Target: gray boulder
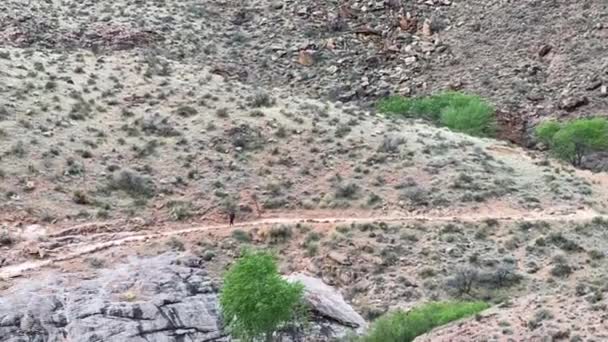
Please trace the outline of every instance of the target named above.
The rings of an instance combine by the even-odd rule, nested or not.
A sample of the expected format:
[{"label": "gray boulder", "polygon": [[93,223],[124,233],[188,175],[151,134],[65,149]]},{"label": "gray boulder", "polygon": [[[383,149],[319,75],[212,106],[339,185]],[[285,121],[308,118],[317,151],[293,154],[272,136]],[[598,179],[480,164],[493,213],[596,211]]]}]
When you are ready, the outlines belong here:
[{"label": "gray boulder", "polygon": [[346,303],[342,295],[337,290],[332,287],[327,285],[320,279],[299,273],[297,273],[284,277],[291,282],[299,282],[304,285],[305,299],[308,304],[317,315],[345,326],[353,328],[358,332],[362,332],[367,326],[366,322],[350,305]]}]

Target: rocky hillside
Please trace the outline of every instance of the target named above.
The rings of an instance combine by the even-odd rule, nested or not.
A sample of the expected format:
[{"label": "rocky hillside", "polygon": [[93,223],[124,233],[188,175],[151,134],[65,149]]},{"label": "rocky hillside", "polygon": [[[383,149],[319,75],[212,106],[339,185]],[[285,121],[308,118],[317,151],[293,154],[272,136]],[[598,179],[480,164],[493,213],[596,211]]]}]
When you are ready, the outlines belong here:
[{"label": "rocky hillside", "polygon": [[477,93],[493,101],[501,111],[505,137],[520,142],[526,142],[526,131],[540,118],[548,116],[605,115],[608,101],[608,61],[603,51],[603,43],[608,36],[606,20],[608,5],[602,0],[580,2],[564,0],[499,1],[491,3],[482,0],[450,1],[441,0],[419,1],[382,0],[376,1],[275,1],[271,0],[239,1],[152,1],[43,1],[32,3],[7,0],[0,21],[0,41],[6,46],[58,50],[84,48],[99,52],[117,49],[145,48],[152,56],[210,66],[215,73],[259,85],[291,88],[315,97],[366,102],[391,93],[414,95],[449,89],[461,89]]},{"label": "rocky hillside", "polygon": [[[604,308],[608,182],[606,174],[577,170],[538,151],[525,150],[511,142],[527,144],[529,131],[540,118],[603,115],[608,104],[608,59],[602,48],[608,34],[608,4],[602,0],[458,1],[283,1],[69,0],[25,1],[5,0],[0,7],[0,341],[209,341],[231,340],[218,313],[217,297],[225,271],[246,248],[272,249],[279,257],[281,272],[306,283],[312,323],[306,331],[280,331],[277,340],[327,341],[362,333],[382,314],[436,300],[476,299],[493,306],[478,317],[449,325],[419,337],[421,341],[604,340],[608,332],[601,322]],[[502,140],[479,138],[436,127],[425,121],[382,116],[371,104],[389,94],[422,95],[442,90],[460,90],[476,93],[496,105]],[[229,212],[236,214],[236,225],[227,225]]]},{"label": "rocky hillside", "polygon": [[146,56],[137,51],[97,56],[85,49],[73,54],[5,48],[8,58],[0,60],[4,115],[0,125],[3,143],[0,147],[2,208],[15,220],[56,222],[146,215],[149,220],[183,221],[196,217],[218,217],[227,201],[241,203],[240,219],[258,216],[265,211],[292,209],[336,209],[426,211],[453,211],[478,206],[505,206],[512,209],[575,209],[581,205],[599,208],[605,204],[593,185],[569,169],[541,160],[536,161],[504,143],[473,138],[420,124],[382,119],[369,112],[342,104],[296,97],[281,90],[257,88],[215,74],[205,67]]}]

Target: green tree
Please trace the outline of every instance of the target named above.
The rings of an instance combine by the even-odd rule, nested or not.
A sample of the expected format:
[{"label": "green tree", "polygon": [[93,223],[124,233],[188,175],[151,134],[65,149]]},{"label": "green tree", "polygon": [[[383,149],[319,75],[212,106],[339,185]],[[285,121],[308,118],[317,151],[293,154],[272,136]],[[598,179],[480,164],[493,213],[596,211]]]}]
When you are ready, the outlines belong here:
[{"label": "green tree", "polygon": [[303,285],[296,283],[289,283],[279,275],[275,258],[271,254],[264,252],[254,252],[248,251],[229,269],[224,278],[224,284],[220,296],[221,310],[228,329],[234,336],[247,341],[251,341],[260,338],[270,341],[274,332],[283,325],[291,321],[298,320],[302,312],[302,305]]},{"label": "green tree", "polygon": [[608,120],[601,118],[593,118],[591,119],[577,119],[562,124],[552,121],[543,123],[537,127],[536,132],[538,138],[550,148],[557,157],[568,161],[575,166],[580,166],[585,156],[592,152],[603,151],[608,150]]}]

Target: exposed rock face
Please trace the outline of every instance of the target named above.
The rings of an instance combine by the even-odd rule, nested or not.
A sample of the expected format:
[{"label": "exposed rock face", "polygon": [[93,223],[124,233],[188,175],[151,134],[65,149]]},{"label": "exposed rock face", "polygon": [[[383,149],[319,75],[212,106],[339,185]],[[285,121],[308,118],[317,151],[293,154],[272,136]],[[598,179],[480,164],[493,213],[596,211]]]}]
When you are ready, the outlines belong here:
[{"label": "exposed rock face", "polygon": [[299,281],[305,286],[305,299],[309,305],[313,308],[317,314],[325,318],[356,329],[363,332],[366,326],[366,322],[358,313],[354,311],[352,307],[345,302],[341,294],[331,287],[325,284],[320,279],[297,273],[286,277],[290,281]]},{"label": "exposed rock face", "polygon": [[[18,284],[0,297],[0,342],[142,342],[231,341],[230,337],[223,331],[219,312],[217,287],[202,266],[203,262],[198,258],[167,253],[159,256],[144,259],[134,258],[128,263],[109,269],[103,269],[93,278],[78,274],[53,274],[44,279],[28,280]],[[282,331],[281,335],[282,341],[332,341],[355,330],[361,332],[365,327],[365,321],[344,300],[338,292],[318,279],[296,273],[287,279],[302,282],[306,289],[306,298],[311,306],[313,320],[306,331]]]},{"label": "exposed rock face", "polygon": [[190,264],[186,266],[175,263],[176,255],[165,254],[154,258],[138,259],[115,268],[101,271],[98,277],[84,281],[71,279],[67,276],[53,276],[39,282],[29,281],[14,287],[11,293],[0,298],[0,341],[7,342],[37,341],[41,342],[88,341],[120,342],[219,341],[226,340],[221,329],[216,291],[205,271]]},{"label": "exposed rock face", "polygon": [[604,152],[595,152],[597,153],[592,153],[588,155],[583,159],[581,167],[587,169],[597,172],[603,172],[608,171],[608,153]]}]

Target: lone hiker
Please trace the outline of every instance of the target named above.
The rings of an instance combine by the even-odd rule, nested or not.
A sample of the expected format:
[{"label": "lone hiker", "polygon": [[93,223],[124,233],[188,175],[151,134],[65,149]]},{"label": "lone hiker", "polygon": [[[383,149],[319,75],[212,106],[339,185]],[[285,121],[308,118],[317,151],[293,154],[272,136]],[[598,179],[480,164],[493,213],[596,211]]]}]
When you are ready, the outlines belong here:
[{"label": "lone hiker", "polygon": [[230,210],[229,213],[229,224],[231,227],[234,223],[234,221],[236,214],[234,210]]},{"label": "lone hiker", "polygon": [[231,198],[227,198],[223,203],[223,209],[224,213],[228,214],[229,221],[229,225],[231,226],[235,223],[234,222],[236,215],[238,209],[237,200]]}]

